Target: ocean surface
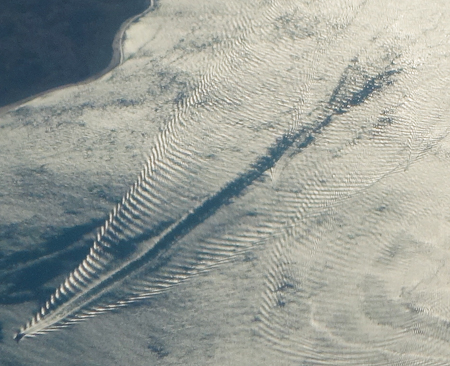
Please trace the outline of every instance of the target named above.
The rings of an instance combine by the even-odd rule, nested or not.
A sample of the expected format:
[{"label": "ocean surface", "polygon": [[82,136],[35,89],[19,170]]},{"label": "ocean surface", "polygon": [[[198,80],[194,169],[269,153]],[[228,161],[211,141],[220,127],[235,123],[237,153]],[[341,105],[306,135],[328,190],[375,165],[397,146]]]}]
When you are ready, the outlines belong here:
[{"label": "ocean surface", "polygon": [[118,65],[97,79],[48,92],[26,102],[2,110],[0,117],[0,365],[448,365],[450,361],[450,192],[448,184],[450,180],[450,4],[445,1],[332,0],[306,1],[206,1],[160,0],[124,28],[116,49],[120,51]]},{"label": "ocean surface", "polygon": [[150,5],[148,0],[112,0],[108,1],[98,0],[1,0],[0,5],[0,108],[60,86],[93,78],[117,65],[119,61],[112,45],[118,41],[122,32],[118,31],[122,23],[145,10]]}]

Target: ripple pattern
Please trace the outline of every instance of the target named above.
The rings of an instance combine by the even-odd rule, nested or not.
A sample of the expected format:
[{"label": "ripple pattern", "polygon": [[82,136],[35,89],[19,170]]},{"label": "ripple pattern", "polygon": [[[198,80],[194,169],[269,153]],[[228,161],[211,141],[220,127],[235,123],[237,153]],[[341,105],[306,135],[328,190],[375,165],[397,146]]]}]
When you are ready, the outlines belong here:
[{"label": "ripple pattern", "polygon": [[[152,298],[200,275],[209,275],[241,261],[254,261],[262,276],[261,287],[255,283],[247,303],[258,302],[251,327],[256,346],[268,360],[280,359],[280,364],[324,365],[448,365],[449,319],[448,267],[448,156],[449,84],[448,43],[436,33],[450,34],[440,16],[449,15],[450,9],[442,4],[440,15],[420,1],[395,3],[351,0],[326,1],[197,2],[191,5],[180,0],[163,2],[127,32],[123,67],[116,70],[118,76],[127,66],[160,72],[165,75],[152,96],[158,104],[168,103],[164,89],[174,88],[170,109],[156,134],[141,174],[98,231],[89,255],[60,285],[32,320],[21,329],[15,338],[30,337],[144,299]],[[139,30],[149,26],[156,35],[139,40]],[[428,15],[421,27],[414,27],[420,10]]]}]

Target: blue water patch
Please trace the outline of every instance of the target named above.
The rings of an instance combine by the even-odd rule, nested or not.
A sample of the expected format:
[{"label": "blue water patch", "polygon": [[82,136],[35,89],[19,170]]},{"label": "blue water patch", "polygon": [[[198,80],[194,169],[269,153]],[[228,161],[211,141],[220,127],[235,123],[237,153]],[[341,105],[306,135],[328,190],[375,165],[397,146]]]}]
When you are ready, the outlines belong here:
[{"label": "blue water patch", "polygon": [[65,1],[61,0],[42,1],[36,0],[8,1],[0,1],[0,107],[44,91],[70,83],[75,83],[99,73],[110,64],[113,54],[112,44],[115,35],[125,20],[144,11],[150,5],[148,0],[114,0],[106,2],[102,1],[74,0]]}]

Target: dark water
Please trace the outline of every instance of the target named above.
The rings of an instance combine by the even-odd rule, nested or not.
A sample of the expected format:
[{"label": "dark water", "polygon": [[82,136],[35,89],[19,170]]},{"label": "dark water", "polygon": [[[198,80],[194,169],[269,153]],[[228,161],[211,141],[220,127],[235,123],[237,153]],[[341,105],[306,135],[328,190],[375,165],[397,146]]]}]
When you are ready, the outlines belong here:
[{"label": "dark water", "polygon": [[108,66],[113,55],[112,44],[115,34],[125,20],[145,10],[150,2],[146,0],[50,0],[43,1],[34,0],[2,0],[0,4],[0,107],[31,96],[37,93],[66,84],[80,81],[100,72]]}]

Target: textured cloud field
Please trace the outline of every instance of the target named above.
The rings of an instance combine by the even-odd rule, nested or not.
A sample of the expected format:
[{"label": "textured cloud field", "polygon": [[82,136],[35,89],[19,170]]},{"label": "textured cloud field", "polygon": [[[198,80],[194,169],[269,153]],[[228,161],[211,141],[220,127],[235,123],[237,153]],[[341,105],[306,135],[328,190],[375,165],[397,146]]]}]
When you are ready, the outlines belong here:
[{"label": "textured cloud field", "polygon": [[[450,358],[449,225],[449,135],[450,7],[445,1],[226,1],[170,1],[159,1],[154,10],[141,17],[126,30],[122,64],[95,82],[54,91],[3,114],[0,120],[1,307],[2,339],[0,346],[2,364],[108,365],[112,364],[263,365],[447,365]],[[21,331],[30,335],[49,326],[93,313],[98,315],[73,326],[15,344],[11,336],[43,306],[44,317]],[[99,315],[106,307],[137,296],[146,298]],[[83,261],[95,239],[96,253],[65,281],[65,276]],[[68,294],[46,305],[57,287]],[[101,259],[94,267],[88,265],[98,253]]]}]

